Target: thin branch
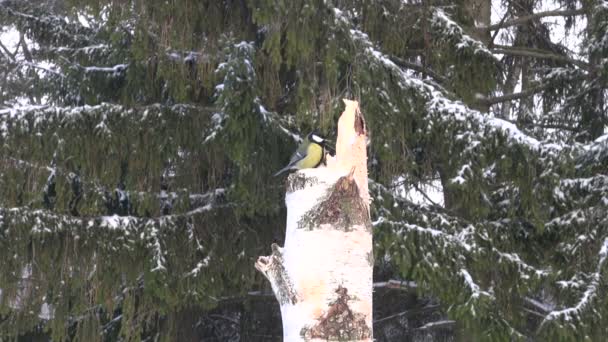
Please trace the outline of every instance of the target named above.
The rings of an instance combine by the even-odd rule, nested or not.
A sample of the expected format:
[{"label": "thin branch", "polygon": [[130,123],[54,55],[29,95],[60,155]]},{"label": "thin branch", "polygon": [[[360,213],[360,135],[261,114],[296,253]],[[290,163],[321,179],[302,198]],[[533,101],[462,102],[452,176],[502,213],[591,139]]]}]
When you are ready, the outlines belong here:
[{"label": "thin branch", "polygon": [[401,317],[420,313],[428,311],[432,311],[437,309],[441,306],[437,304],[438,305],[428,305],[424,307],[405,311],[375,320],[374,319],[374,324],[380,323],[385,321]]},{"label": "thin branch", "polygon": [[415,329],[417,330],[428,330],[439,329],[453,326],[457,323],[453,320],[444,320],[440,321],[432,322],[427,323],[422,326],[418,328]]},{"label": "thin branch", "polygon": [[106,324],[105,325],[101,327],[103,332],[106,333],[109,328],[110,328],[117,323],[121,321],[123,317],[122,314],[120,314],[114,318]]},{"label": "thin branch", "polygon": [[13,61],[15,61],[15,55],[11,53],[5,45],[4,46],[0,40],[0,48],[5,51],[5,54]]},{"label": "thin branch", "polygon": [[[499,32],[497,29],[492,36],[490,40],[490,47],[489,45],[490,49],[494,44],[495,39]],[[501,25],[504,23],[508,15],[508,11],[505,12],[505,13],[498,24]]]},{"label": "thin branch", "polygon": [[543,313],[546,314],[553,310],[553,308],[549,306],[549,304],[544,303],[537,300],[529,297],[525,297],[524,300],[527,304],[539,310]]},{"label": "thin branch", "polygon": [[[577,128],[571,126],[556,124],[549,124],[537,123],[531,122],[533,123],[528,123],[525,125],[546,129],[559,129],[566,130],[574,132],[578,132],[581,130]],[[515,121],[503,118],[502,120],[506,121],[513,124],[517,125],[519,124]]]},{"label": "thin branch", "polygon": [[32,55],[28,47],[26,42],[24,33],[20,33],[20,37],[19,44],[22,48],[23,54],[25,58],[28,62],[32,62]]},{"label": "thin branch", "polygon": [[406,61],[394,56],[389,57],[393,63],[400,67],[409,69],[417,71],[430,76],[441,84],[446,84],[447,80],[445,78],[431,70],[419,64]]},{"label": "thin branch", "polygon": [[575,132],[580,132],[580,129],[578,128],[564,125],[554,124],[538,124],[532,123],[533,126],[545,129],[558,129],[570,131]]},{"label": "thin branch", "polygon": [[208,317],[219,319],[222,319],[230,322],[236,325],[240,324],[239,323],[239,321],[233,318],[229,317],[225,315],[215,314],[209,314]]},{"label": "thin branch", "polygon": [[210,298],[217,302],[225,302],[223,303],[230,302],[241,302],[246,300],[251,297],[257,298],[268,299],[273,299],[275,298],[274,294],[270,292],[266,293],[261,291],[249,291],[247,294],[243,295],[239,295],[222,297],[218,298],[212,297],[210,295]]},{"label": "thin branch", "polygon": [[425,197],[433,206],[437,207],[442,208],[442,206],[435,202],[421,189],[416,185],[418,184],[413,183],[413,187]]},{"label": "thin branch", "polygon": [[20,63],[21,65],[37,69],[50,73],[54,74],[62,78],[65,78],[65,75],[64,75],[59,72],[37,64],[27,61],[25,62]]},{"label": "thin branch", "polygon": [[506,28],[511,26],[520,25],[529,21],[545,17],[560,16],[571,16],[584,14],[586,12],[582,9],[577,9],[573,10],[555,10],[543,12],[540,12],[524,16],[511,20],[504,22],[499,23],[485,27],[484,29],[494,31],[502,28]]},{"label": "thin branch", "polygon": [[379,288],[383,288],[403,290],[413,290],[417,289],[417,285],[415,282],[411,281],[401,280],[396,280],[392,279],[384,282],[376,282],[373,284],[373,288],[375,289]]},{"label": "thin branch", "polygon": [[524,91],[495,97],[487,98],[483,98],[479,99],[479,102],[486,105],[492,105],[513,100],[515,100],[530,96],[542,91],[549,86],[547,85],[541,86],[532,87]]},{"label": "thin branch", "polygon": [[494,48],[492,48],[492,52],[498,54],[514,55],[528,57],[557,60],[570,63],[584,69],[590,69],[591,67],[589,64],[579,60],[576,60],[566,56],[556,54],[550,51],[538,49],[525,48],[508,46],[502,45],[494,45]]},{"label": "thin branch", "polygon": [[523,311],[540,318],[544,318],[546,316],[538,312],[524,307],[522,310],[524,310]]}]

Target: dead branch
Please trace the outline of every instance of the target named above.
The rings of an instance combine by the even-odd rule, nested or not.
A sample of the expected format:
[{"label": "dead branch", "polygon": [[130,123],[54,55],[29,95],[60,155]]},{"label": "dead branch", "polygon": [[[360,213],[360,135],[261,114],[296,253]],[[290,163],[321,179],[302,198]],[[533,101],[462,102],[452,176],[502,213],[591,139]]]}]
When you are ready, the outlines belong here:
[{"label": "dead branch", "polygon": [[524,16],[511,20],[484,27],[482,29],[488,30],[492,31],[513,26],[520,25],[533,20],[545,17],[564,16],[570,16],[581,15],[586,12],[582,9],[577,9],[573,10],[554,10],[536,13]]}]

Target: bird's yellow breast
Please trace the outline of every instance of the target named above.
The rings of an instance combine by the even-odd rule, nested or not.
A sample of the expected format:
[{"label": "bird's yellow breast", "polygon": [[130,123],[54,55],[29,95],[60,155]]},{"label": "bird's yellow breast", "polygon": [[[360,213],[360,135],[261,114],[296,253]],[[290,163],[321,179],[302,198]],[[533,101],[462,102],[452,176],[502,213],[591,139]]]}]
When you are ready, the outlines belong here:
[{"label": "bird's yellow breast", "polygon": [[323,155],[323,148],[319,145],[314,143],[310,143],[307,149],[306,157],[297,163],[298,169],[310,168],[314,168],[318,166],[321,162]]}]

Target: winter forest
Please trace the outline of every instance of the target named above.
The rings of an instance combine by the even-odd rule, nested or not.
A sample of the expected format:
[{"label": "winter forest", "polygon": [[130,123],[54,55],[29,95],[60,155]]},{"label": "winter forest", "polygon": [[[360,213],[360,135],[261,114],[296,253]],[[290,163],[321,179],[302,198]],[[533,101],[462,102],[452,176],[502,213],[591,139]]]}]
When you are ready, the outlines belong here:
[{"label": "winter forest", "polygon": [[367,150],[373,252],[373,338],[378,341],[605,341],[608,331],[608,3],[602,0],[89,0],[0,0],[0,341],[282,341],[280,308],[266,278],[252,266],[260,255],[269,255],[272,242],[282,245],[285,238],[285,177],[271,176],[288,162],[299,142],[314,129],[334,142],[344,98],[358,100],[369,131]]}]

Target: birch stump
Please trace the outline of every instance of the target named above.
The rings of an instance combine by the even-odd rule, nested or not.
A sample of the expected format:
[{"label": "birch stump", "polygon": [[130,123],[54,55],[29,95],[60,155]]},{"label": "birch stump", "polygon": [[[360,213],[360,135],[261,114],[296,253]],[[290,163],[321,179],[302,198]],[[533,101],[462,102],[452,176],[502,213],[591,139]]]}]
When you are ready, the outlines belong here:
[{"label": "birch stump", "polygon": [[366,127],[357,102],[345,100],[346,108],[339,119],[335,158],[328,156],[327,167],[297,171],[288,177],[286,194],[287,220],[285,245],[283,249],[273,243],[271,256],[260,256],[254,266],[267,277],[280,304],[283,325],[284,341],[372,341],[372,275],[373,265],[372,232],[369,214],[369,199],[367,178]]}]

